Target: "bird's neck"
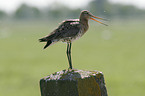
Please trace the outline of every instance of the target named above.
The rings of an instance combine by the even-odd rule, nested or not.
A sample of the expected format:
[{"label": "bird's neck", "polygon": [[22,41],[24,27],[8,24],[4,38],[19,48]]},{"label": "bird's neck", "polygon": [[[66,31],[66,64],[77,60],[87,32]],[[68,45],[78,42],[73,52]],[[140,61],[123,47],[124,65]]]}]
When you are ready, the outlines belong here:
[{"label": "bird's neck", "polygon": [[80,24],[85,27],[83,27],[85,32],[86,31],[87,31],[89,27],[88,22],[88,20],[84,18],[80,18]]}]

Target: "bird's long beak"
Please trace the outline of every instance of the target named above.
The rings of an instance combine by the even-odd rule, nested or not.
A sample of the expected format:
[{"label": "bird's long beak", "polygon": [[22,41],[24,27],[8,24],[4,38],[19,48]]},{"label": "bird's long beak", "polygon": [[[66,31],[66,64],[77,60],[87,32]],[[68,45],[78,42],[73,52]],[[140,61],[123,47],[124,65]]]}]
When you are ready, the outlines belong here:
[{"label": "bird's long beak", "polygon": [[[106,24],[97,20],[96,19],[107,20],[107,19],[104,19],[100,17],[97,17],[92,15],[92,17],[90,18],[92,20],[96,21],[97,22],[101,23],[102,24],[106,26],[109,26]],[[94,18],[91,18],[94,17]],[[93,19],[96,18],[96,19]]]}]

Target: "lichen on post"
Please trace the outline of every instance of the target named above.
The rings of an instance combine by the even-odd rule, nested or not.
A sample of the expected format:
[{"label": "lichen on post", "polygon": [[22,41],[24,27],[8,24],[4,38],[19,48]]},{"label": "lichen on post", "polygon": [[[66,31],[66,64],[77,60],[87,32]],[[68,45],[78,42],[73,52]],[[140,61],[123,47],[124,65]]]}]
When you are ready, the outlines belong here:
[{"label": "lichen on post", "polygon": [[66,70],[63,70],[50,75],[41,79],[40,82],[41,96],[108,96],[107,94],[107,90],[105,85],[103,73],[98,71],[87,71],[81,70],[70,69]]}]

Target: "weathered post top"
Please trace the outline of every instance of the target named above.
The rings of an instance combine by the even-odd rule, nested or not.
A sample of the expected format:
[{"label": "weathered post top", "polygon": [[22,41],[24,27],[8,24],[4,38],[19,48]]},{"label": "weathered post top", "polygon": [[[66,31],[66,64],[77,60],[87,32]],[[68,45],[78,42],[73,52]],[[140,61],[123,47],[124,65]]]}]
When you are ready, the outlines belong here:
[{"label": "weathered post top", "polygon": [[107,93],[106,87],[105,85],[103,73],[98,71],[88,71],[72,69],[67,69],[69,70],[63,70],[50,75],[41,79],[40,82],[41,96],[108,96]]}]

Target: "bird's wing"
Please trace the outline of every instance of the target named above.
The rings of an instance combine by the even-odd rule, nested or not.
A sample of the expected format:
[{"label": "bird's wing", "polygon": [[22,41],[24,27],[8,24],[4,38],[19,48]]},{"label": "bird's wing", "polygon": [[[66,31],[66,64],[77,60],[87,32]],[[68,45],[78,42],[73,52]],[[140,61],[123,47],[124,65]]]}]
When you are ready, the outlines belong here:
[{"label": "bird's wing", "polygon": [[71,19],[69,20],[63,21],[60,25],[60,26],[47,36],[47,38],[54,39],[60,39],[70,37],[76,36],[80,30],[80,24],[78,19]]}]

